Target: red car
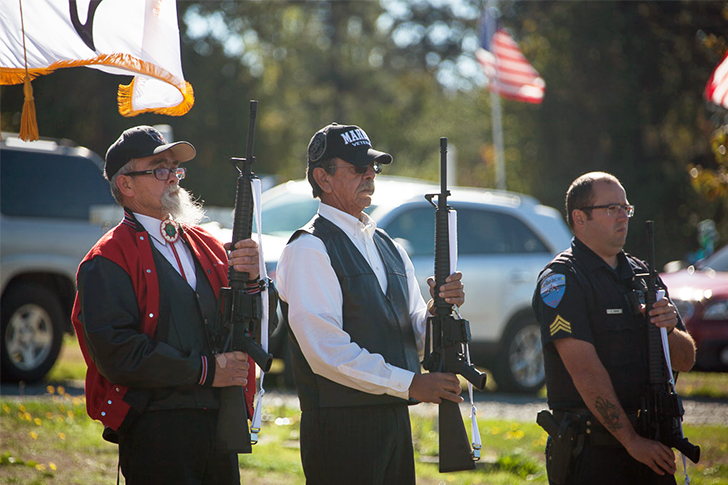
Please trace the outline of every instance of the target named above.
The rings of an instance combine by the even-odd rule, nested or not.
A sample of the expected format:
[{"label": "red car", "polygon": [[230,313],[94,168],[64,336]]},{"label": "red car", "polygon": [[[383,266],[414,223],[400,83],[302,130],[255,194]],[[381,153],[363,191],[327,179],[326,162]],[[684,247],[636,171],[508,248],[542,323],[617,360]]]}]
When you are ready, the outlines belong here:
[{"label": "red car", "polygon": [[696,363],[695,369],[706,371],[728,371],[728,245],[692,266],[673,273],[664,273],[660,276],[668,288],[669,293],[679,312],[688,330],[695,340],[697,348]]}]

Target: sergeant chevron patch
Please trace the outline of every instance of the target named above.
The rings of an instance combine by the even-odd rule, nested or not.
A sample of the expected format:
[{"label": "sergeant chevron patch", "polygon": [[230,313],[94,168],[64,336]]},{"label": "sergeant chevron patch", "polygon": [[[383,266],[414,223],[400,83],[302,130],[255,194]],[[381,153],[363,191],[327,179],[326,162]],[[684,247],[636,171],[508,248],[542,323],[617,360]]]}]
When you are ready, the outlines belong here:
[{"label": "sergeant chevron patch", "polygon": [[565,320],[558,314],[556,318],[550,326],[550,332],[552,336],[559,331],[563,331],[568,333],[572,333],[571,330],[571,326],[569,322]]}]

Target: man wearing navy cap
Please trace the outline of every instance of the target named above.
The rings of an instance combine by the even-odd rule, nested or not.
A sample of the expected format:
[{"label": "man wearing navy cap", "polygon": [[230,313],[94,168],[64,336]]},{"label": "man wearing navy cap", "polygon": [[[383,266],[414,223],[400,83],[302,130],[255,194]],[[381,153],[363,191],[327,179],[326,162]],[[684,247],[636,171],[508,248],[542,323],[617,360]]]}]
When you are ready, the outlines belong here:
[{"label": "man wearing navy cap", "polygon": [[187,142],[168,143],[157,130],[147,125],[126,129],[106,153],[105,176],[110,182],[112,195],[124,209],[124,220],[100,239],[83,260],[77,274],[78,292],[71,317],[88,367],[85,386],[88,415],[105,424],[104,438],[119,444],[119,464],[128,484],[236,484],[240,482],[237,454],[217,451],[215,442],[220,387],[244,386],[248,416],[252,416],[252,401],[255,373],[245,353],[235,352],[212,355],[205,327],[215,319],[216,302],[220,287],[227,286],[228,264],[252,277],[250,288],[258,288],[259,261],[256,243],[249,239],[238,243],[228,259],[226,247],[197,225],[205,214],[200,205],[178,184],[186,175],[186,168],[179,166],[195,157],[195,148]]},{"label": "man wearing navy cap", "polygon": [[[421,296],[411,261],[402,247],[396,243],[362,211],[371,204],[375,176],[393,159],[390,155],[373,149],[368,136],[361,128],[333,123],[318,131],[309,142],[307,176],[313,190],[313,196],[321,199],[318,212],[310,222],[294,234],[282,254],[277,267],[277,286],[288,310],[294,375],[302,410],[300,438],[302,463],[308,484],[415,484],[415,473],[408,405],[418,402],[462,401],[459,382],[455,374],[437,373],[421,374],[420,369],[428,307]],[[454,273],[439,290],[448,303],[460,305],[465,301],[461,273]],[[434,288],[434,279],[430,277],[431,292]]]}]

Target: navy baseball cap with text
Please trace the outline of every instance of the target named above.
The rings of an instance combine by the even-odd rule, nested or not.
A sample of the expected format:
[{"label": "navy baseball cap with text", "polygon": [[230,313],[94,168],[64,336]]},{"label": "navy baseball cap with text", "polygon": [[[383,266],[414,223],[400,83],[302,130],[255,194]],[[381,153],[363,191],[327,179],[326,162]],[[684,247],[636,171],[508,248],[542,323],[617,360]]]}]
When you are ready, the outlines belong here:
[{"label": "navy baseball cap with text", "polygon": [[104,172],[105,177],[110,180],[119,169],[132,159],[147,157],[168,150],[172,150],[172,155],[177,162],[186,162],[195,157],[196,151],[193,145],[185,141],[180,141],[169,144],[158,130],[150,126],[142,125],[125,130],[117,140],[107,149]]},{"label": "navy baseball cap with text", "polygon": [[333,122],[315,133],[308,144],[308,164],[314,164],[320,161],[336,157],[356,166],[365,166],[370,164],[375,160],[383,164],[389,164],[393,161],[391,155],[373,149],[369,137],[360,127],[353,125],[340,125]]}]

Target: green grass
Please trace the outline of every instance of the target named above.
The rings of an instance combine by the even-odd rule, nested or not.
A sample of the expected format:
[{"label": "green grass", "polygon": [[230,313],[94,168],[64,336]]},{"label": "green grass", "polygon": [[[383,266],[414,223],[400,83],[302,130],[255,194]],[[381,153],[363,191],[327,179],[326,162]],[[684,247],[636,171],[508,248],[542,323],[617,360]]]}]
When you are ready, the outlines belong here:
[{"label": "green grass", "polygon": [[728,373],[723,373],[691,372],[686,373],[682,373],[678,376],[676,384],[676,389],[679,394],[684,397],[697,398],[707,398],[728,400]]},{"label": "green grass", "polygon": [[75,336],[71,335],[65,335],[61,352],[58,359],[47,375],[46,380],[51,383],[63,382],[77,380],[84,380],[87,367],[80,350],[78,342]]},{"label": "green grass", "polygon": [[[0,401],[0,434],[4,437],[0,446],[0,484],[114,484],[116,479],[116,446],[103,441],[101,437],[102,425],[87,418],[84,397],[71,397],[61,389],[50,387],[51,396],[23,400],[7,399]],[[478,419],[483,444],[482,458],[474,471],[440,474],[437,469],[438,435],[434,416],[412,414],[412,422],[418,484],[484,484],[547,483],[543,461],[543,451],[546,435],[538,426],[530,422],[520,422],[485,419]],[[303,485],[304,479],[300,463],[298,440],[300,413],[297,409],[267,405],[264,410],[264,421],[259,443],[255,445],[253,455],[240,455],[242,483]],[[728,484],[728,426],[685,426],[685,435],[702,447],[701,464],[689,467],[693,485]]]},{"label": "green grass", "polygon": [[[101,439],[102,425],[88,418],[85,409],[85,398],[69,396],[63,388],[49,383],[48,396],[21,399],[0,397],[0,484],[112,484],[116,483],[117,447]],[[532,416],[524,416],[524,422],[480,418],[478,424],[483,444],[482,457],[473,471],[439,474],[437,466],[438,435],[435,416],[427,413],[412,413],[413,444],[415,449],[417,481],[419,485],[486,485],[507,485],[525,483],[547,484],[543,454],[547,434],[534,423]],[[242,483],[298,485],[305,482],[300,462],[298,437],[301,412],[283,405],[266,404],[260,441],[251,455],[240,455]],[[685,426],[685,436],[702,448],[701,464],[688,466],[693,485],[728,484],[728,426]],[[683,396],[728,398],[728,374],[687,373],[679,375],[678,390]],[[63,355],[48,377],[50,382],[83,379],[86,369],[74,338],[66,339]],[[678,483],[682,483],[680,464],[678,470]]]}]

